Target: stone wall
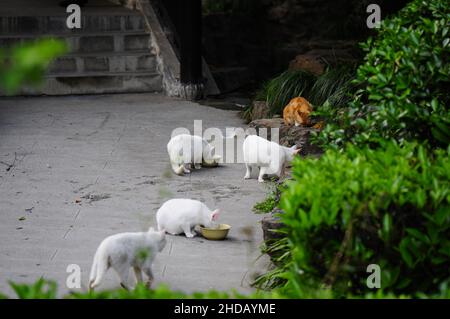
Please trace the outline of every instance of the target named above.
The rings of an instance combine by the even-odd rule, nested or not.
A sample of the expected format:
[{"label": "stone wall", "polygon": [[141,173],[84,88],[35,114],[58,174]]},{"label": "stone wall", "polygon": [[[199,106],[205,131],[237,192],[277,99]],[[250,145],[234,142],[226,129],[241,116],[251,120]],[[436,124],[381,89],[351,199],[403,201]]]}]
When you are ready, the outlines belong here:
[{"label": "stone wall", "polygon": [[[248,67],[250,78],[260,81],[269,78],[287,68],[290,61],[300,54],[310,54],[322,56],[328,64],[357,63],[361,56],[357,43],[367,37],[371,32],[366,25],[367,14],[366,9],[371,0],[261,0],[259,6],[245,12],[231,9],[221,12],[204,14],[204,23],[203,30],[205,59],[212,68]],[[395,11],[407,1],[400,0],[393,4],[386,0],[380,0],[384,14]]]}]

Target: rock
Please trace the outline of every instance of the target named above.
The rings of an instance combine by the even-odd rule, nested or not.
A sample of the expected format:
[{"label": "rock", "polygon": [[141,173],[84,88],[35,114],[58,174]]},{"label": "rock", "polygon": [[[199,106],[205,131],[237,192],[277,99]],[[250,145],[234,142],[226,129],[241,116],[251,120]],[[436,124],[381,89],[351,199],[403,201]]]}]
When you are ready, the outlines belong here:
[{"label": "rock", "polygon": [[276,241],[285,237],[285,234],[276,231],[280,229],[285,225],[281,222],[281,218],[279,216],[275,216],[275,214],[283,214],[284,212],[280,209],[275,209],[270,216],[265,216],[261,222],[263,233],[263,238],[266,245],[269,249],[267,252],[268,256],[274,261],[284,252],[276,250],[274,251],[269,248],[276,242]]},{"label": "rock", "polygon": [[288,16],[290,11],[290,1],[285,1],[285,2],[281,4],[271,8],[268,12],[268,19],[271,21],[283,22]]},{"label": "rock", "polygon": [[311,155],[319,155],[324,152],[318,146],[311,143],[311,133],[319,131],[320,130],[312,127],[296,126],[284,126],[280,130],[280,145],[291,146],[295,144],[301,149],[300,154],[304,156]]},{"label": "rock", "polygon": [[[271,129],[279,129],[278,133],[279,135],[279,144],[286,146],[290,146],[297,145],[301,150],[300,154],[304,156],[309,155],[319,155],[324,152],[317,146],[312,144],[310,140],[312,132],[317,132],[320,130],[314,127],[296,126],[286,126],[282,118],[273,118],[271,119],[261,119],[252,121],[248,126],[256,129],[256,133],[261,136],[270,140],[272,139],[272,133]],[[262,130],[266,128],[266,132]],[[267,134],[267,137],[264,135]]]},{"label": "rock", "polygon": [[254,101],[253,103],[251,115],[251,119],[252,121],[260,119],[264,119],[268,117],[270,109],[269,108],[266,101]]},{"label": "rock", "polygon": [[249,122],[249,127],[260,128],[280,128],[284,125],[283,120],[284,119],[278,118],[273,118],[269,119],[265,118],[267,119],[261,119],[255,120],[250,123]]},{"label": "rock", "polygon": [[314,74],[319,75],[323,73],[327,65],[335,67],[345,64],[357,64],[359,52],[357,48],[357,44],[355,41],[335,40],[312,40],[304,44],[304,53],[297,55],[295,59],[291,61],[290,68],[304,70],[311,72]]},{"label": "rock", "polygon": [[271,129],[279,129],[284,125],[283,123],[283,119],[279,118],[275,118],[271,119],[261,119],[253,121],[248,124],[249,128],[255,128],[256,130],[256,134],[257,134],[262,137],[266,138],[270,140],[272,139],[272,133]]},{"label": "rock", "polygon": [[316,55],[308,54],[302,54],[296,56],[294,60],[289,63],[289,70],[296,71],[304,71],[309,72],[317,76],[323,74],[325,70],[325,65],[322,61],[320,56]]},{"label": "rock", "polygon": [[274,230],[277,230],[283,227],[284,224],[281,221],[280,217],[271,215],[263,218],[262,223],[261,221],[263,232],[263,237],[265,242],[269,242],[274,240],[279,239],[284,237],[284,235],[280,233],[274,232]]},{"label": "rock", "polygon": [[327,61],[330,65],[337,66],[344,64],[352,64],[356,63],[357,59],[356,60],[355,54],[352,53],[352,49],[339,49],[330,48],[326,49],[315,49],[307,52],[306,55],[314,56],[323,61]]},{"label": "rock", "polygon": [[316,50],[351,50],[358,51],[358,42],[354,40],[337,40],[317,39],[312,39],[304,44],[307,54],[314,54],[307,51]]}]

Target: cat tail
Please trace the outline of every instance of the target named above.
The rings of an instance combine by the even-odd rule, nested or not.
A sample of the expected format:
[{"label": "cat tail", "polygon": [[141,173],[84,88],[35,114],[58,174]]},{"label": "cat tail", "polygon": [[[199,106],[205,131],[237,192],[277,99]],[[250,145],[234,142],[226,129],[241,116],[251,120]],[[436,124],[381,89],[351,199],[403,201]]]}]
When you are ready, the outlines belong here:
[{"label": "cat tail", "polygon": [[99,285],[102,279],[108,268],[108,257],[104,251],[103,247],[100,246],[95,255],[94,258],[93,264],[91,270],[89,282],[89,289],[92,290],[97,286]]}]

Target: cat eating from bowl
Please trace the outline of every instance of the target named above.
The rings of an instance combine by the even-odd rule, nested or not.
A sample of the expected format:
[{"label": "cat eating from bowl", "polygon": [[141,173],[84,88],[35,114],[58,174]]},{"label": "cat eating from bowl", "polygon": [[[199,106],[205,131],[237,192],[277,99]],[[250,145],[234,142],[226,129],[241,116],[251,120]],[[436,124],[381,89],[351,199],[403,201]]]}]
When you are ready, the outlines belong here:
[{"label": "cat eating from bowl", "polygon": [[202,225],[207,228],[214,228],[218,226],[216,222],[220,213],[219,209],[211,210],[206,205],[199,201],[190,199],[172,199],[167,201],[161,206],[157,212],[156,217],[159,230],[164,230],[168,233],[173,235],[184,234],[187,238],[191,238],[195,236],[195,232],[194,228],[197,226]]}]

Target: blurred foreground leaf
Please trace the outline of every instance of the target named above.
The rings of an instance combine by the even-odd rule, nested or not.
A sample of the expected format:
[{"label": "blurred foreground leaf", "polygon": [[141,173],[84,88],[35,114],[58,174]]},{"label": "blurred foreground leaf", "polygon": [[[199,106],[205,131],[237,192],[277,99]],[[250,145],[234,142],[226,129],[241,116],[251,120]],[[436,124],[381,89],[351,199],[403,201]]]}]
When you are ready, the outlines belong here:
[{"label": "blurred foreground leaf", "polygon": [[46,38],[17,45],[7,49],[0,49],[0,90],[2,90],[7,94],[14,94],[21,86],[26,84],[35,85],[40,83],[50,63],[56,58],[64,54],[68,51],[66,43],[60,40],[50,38]]}]

